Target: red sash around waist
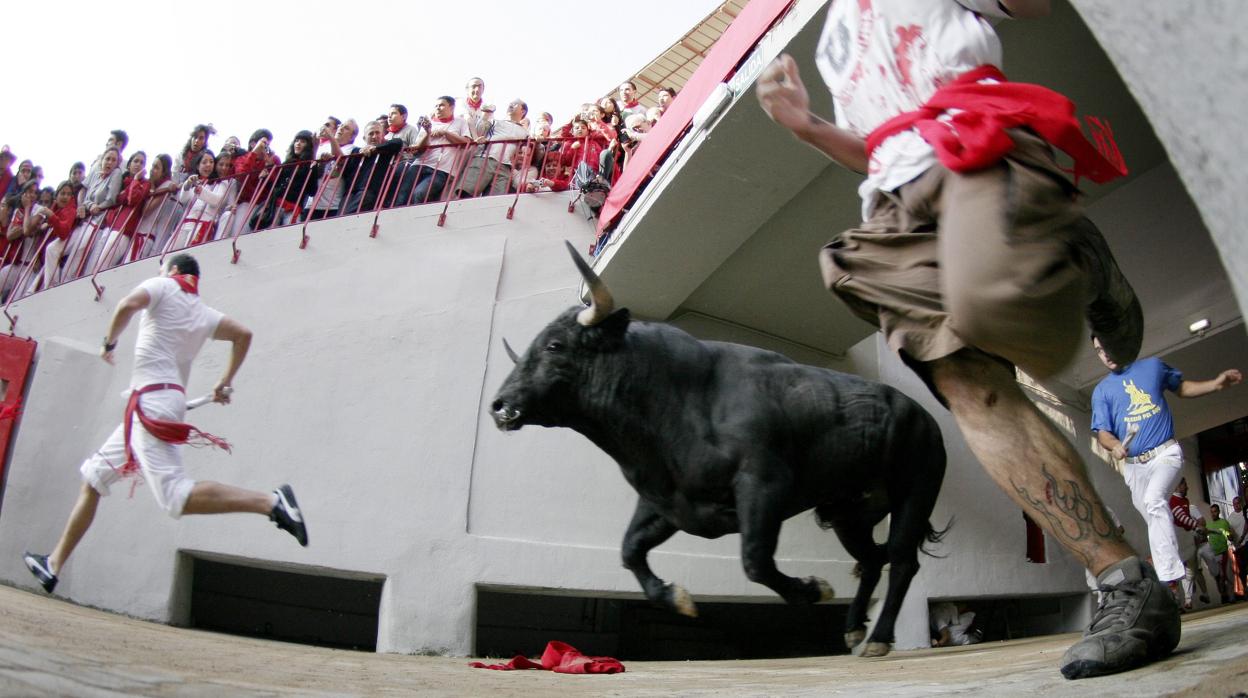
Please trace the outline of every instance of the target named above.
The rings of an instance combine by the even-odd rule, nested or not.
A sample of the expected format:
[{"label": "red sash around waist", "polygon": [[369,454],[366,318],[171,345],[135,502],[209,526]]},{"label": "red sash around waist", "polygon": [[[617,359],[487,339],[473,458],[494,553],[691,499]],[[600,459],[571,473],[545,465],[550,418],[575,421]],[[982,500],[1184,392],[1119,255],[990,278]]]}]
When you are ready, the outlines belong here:
[{"label": "red sash around waist", "polygon": [[[969,172],[989,166],[1001,160],[1015,145],[1005,129],[1027,126],[1049,143],[1070,155],[1074,162],[1073,175],[1101,183],[1126,175],[1127,169],[1107,122],[1093,117],[1086,117],[1096,146],[1083,135],[1072,101],[1055,91],[1033,84],[1007,82],[999,69],[989,64],[971,70],[939,88],[920,109],[893,117],[867,135],[867,157],[890,136],[913,127],[933,148],[941,163],[954,172]],[[951,109],[962,110],[943,120],[936,119]],[[988,78],[1000,81],[995,83],[979,83]]]},{"label": "red sash around waist", "polygon": [[127,404],[124,420],[124,440],[127,459],[118,471],[124,476],[139,474],[139,464],[131,444],[131,433],[133,417],[137,416],[140,423],[150,434],[163,441],[175,444],[189,444],[195,446],[216,446],[228,452],[232,449],[225,439],[202,431],[189,424],[168,420],[163,420],[150,417],[145,414],[140,403],[140,396],[146,393],[164,390],[175,390],[185,393],[182,386],[171,383],[160,383],[145,386],[132,391]]}]

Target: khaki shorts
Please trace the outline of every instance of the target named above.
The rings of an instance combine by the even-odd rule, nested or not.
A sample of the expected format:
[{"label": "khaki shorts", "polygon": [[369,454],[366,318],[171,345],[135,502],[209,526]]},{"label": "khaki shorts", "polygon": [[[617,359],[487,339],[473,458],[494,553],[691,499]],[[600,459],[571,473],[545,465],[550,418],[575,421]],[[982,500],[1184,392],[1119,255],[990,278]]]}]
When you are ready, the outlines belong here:
[{"label": "khaki shorts", "polygon": [[1028,131],[1013,130],[1016,148],[998,165],[968,174],[957,174],[938,164],[893,192],[881,192],[870,216],[860,227],[844,231],[821,250],[820,261],[825,284],[859,316],[882,330],[890,346],[927,381],[924,364],[971,347],[1015,364],[1036,377],[1046,377],[1063,368],[1076,353],[1084,336],[1083,319],[1088,294],[1075,243],[1081,236],[1100,234],[1077,201],[1078,192],[1055,162],[1050,146]]}]

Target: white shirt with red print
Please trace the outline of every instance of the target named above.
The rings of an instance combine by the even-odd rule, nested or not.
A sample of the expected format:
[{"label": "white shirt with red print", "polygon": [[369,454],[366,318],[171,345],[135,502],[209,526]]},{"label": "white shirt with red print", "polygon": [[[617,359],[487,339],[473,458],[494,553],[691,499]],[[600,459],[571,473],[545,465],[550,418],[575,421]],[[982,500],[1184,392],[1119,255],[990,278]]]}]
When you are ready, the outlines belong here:
[{"label": "white shirt with red print", "polygon": [[[816,53],[816,63],[834,101],[836,124],[862,138],[892,117],[920,108],[941,85],[980,65],[1002,66],[1002,47],[990,23],[982,16],[1009,17],[996,0],[832,0]],[[877,191],[891,191],[917,177],[938,162],[934,151],[914,128],[888,138],[871,154],[867,177],[858,190],[863,199],[863,218],[867,219]]]}]

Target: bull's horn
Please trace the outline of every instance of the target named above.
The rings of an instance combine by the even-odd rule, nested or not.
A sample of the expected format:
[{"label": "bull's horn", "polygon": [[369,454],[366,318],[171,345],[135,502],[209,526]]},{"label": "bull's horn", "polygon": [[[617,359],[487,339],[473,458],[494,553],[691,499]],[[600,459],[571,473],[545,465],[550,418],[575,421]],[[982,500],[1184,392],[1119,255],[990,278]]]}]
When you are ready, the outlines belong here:
[{"label": "bull's horn", "polygon": [[517,354],[509,344],[505,338],[502,341],[506,352],[509,357],[514,364],[518,364],[519,358]]},{"label": "bull's horn", "polygon": [[577,322],[583,326],[594,326],[607,317],[614,310],[614,301],[606,286],[588,264],[582,258],[570,242],[565,240],[565,244],[576,265],[589,289],[591,300],[590,306],[581,311],[577,317]]}]

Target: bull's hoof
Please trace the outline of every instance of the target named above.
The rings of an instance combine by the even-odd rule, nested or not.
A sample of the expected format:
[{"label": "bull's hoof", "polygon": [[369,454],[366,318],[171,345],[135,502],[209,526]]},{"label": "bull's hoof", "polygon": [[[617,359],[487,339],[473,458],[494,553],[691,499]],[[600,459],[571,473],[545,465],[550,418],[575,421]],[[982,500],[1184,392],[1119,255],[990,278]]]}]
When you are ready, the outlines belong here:
[{"label": "bull's hoof", "polygon": [[851,650],[865,640],[866,636],[866,632],[865,628],[860,628],[846,632],[844,636],[846,647]]},{"label": "bull's hoof", "polygon": [[667,586],[668,594],[668,601],[670,608],[679,614],[692,618],[696,618],[698,614],[697,608],[690,594],[681,586],[673,584]]},{"label": "bull's hoof", "polygon": [[890,643],[876,642],[867,642],[860,656],[863,657],[883,657],[890,653],[891,647]]},{"label": "bull's hoof", "polygon": [[835,592],[832,586],[825,580],[821,578],[811,576],[804,578],[804,582],[809,586],[813,586],[818,590],[818,595],[814,601],[815,603],[831,601],[835,598]]}]

